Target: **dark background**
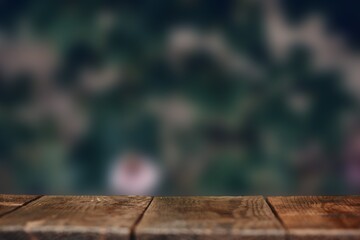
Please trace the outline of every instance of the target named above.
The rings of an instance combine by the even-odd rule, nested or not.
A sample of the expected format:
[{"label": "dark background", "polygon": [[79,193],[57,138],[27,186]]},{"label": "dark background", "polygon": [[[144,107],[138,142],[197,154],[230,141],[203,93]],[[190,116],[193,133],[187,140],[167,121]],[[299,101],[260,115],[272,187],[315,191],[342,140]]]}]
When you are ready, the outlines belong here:
[{"label": "dark background", "polygon": [[103,194],[194,194],[198,195],[271,194],[360,194],[360,122],[359,107],[360,93],[359,22],[359,1],[309,1],[192,0],[114,1],[2,1],[0,3],[0,193]]}]

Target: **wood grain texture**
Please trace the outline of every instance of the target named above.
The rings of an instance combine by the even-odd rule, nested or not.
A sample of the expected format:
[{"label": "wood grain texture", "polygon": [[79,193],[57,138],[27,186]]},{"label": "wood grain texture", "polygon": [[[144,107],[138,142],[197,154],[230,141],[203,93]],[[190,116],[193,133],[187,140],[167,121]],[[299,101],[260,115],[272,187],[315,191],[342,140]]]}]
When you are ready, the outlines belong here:
[{"label": "wood grain texture", "polygon": [[134,226],[150,202],[152,197],[98,196],[45,196],[13,212],[6,215],[0,219],[0,239],[129,239],[131,231]]},{"label": "wood grain texture", "polygon": [[145,213],[140,223],[136,226],[135,231],[136,239],[146,240],[151,239],[253,239],[284,239],[284,230],[261,195],[255,197],[155,197],[148,209]]},{"label": "wood grain texture", "polygon": [[10,212],[28,202],[38,197],[39,196],[31,195],[0,195],[0,216],[2,216],[9,212]]},{"label": "wood grain texture", "polygon": [[360,239],[360,196],[350,196],[346,197],[342,196],[309,196],[305,197],[299,196],[293,197],[269,197],[268,200],[282,221],[288,232],[290,239],[324,239],[328,240],[339,239]]}]

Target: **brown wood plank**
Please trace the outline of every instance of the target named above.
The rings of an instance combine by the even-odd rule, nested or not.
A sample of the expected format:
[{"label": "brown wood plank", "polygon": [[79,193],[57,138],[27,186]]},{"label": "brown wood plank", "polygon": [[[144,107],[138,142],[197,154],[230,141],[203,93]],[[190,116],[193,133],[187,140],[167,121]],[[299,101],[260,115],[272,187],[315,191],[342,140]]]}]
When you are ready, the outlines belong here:
[{"label": "brown wood plank", "polygon": [[351,196],[347,197],[341,196],[293,196],[291,197],[269,197],[268,199],[273,208],[281,219],[288,232],[290,239],[356,239],[360,239],[360,196]]},{"label": "brown wood plank", "polygon": [[135,233],[136,239],[146,240],[151,239],[250,239],[284,239],[284,231],[281,225],[273,214],[263,197],[259,196],[253,197],[155,197],[142,219],[135,229]]},{"label": "brown wood plank", "polygon": [[152,197],[120,196],[44,196],[38,200],[34,201],[19,209],[0,218],[0,239],[100,239],[129,239],[131,231],[134,226],[150,202]]},{"label": "brown wood plank", "polygon": [[8,195],[3,194],[1,195],[0,196],[0,216],[2,216],[9,212],[10,212],[28,202],[38,197],[39,196],[31,195]]}]

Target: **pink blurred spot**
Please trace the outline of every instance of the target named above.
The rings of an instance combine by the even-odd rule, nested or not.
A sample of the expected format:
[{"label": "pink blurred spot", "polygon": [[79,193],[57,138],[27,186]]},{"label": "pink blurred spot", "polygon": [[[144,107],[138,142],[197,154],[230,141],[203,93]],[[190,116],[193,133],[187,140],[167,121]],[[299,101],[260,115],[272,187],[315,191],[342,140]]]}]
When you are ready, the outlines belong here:
[{"label": "pink blurred spot", "polygon": [[132,195],[148,195],[154,193],[160,182],[160,169],[152,160],[145,156],[136,154],[129,154],[121,157],[115,162],[112,169],[110,169],[110,185],[111,191],[117,194]]},{"label": "pink blurred spot", "polygon": [[353,135],[348,142],[348,143],[345,150],[345,170],[346,178],[350,187],[356,189],[360,189],[360,132],[358,132],[353,134]]}]

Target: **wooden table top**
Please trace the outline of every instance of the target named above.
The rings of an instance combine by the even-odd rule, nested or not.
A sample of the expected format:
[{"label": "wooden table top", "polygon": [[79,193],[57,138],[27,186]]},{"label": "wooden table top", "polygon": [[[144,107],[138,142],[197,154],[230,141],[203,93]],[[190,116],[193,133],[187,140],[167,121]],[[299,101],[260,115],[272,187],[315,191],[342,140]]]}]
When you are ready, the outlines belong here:
[{"label": "wooden table top", "polygon": [[191,197],[104,196],[48,196],[0,195],[0,239],[143,239],[242,239],[275,239],[325,239],[329,240],[342,239],[360,239],[360,196],[299,196],[279,197],[243,196]]}]

